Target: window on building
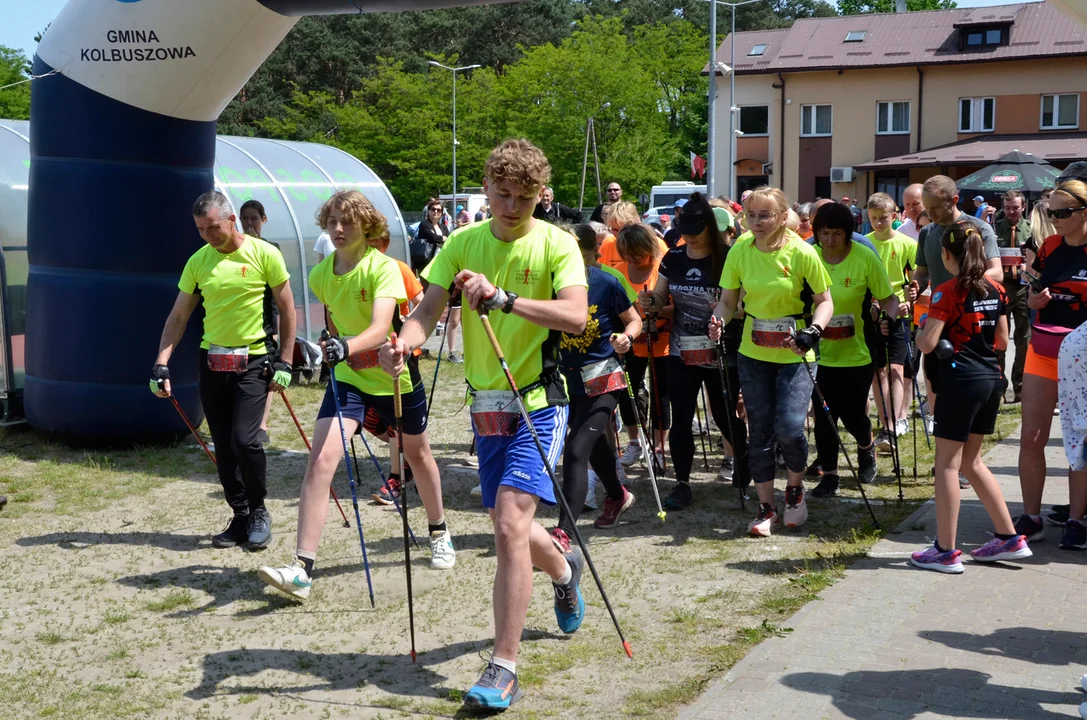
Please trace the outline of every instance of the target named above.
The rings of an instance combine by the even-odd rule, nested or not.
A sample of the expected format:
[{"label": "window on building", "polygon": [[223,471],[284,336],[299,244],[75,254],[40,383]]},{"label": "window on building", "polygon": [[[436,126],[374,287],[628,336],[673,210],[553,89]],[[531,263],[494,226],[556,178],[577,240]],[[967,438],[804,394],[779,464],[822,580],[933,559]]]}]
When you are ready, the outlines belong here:
[{"label": "window on building", "polygon": [[1061,95],[1042,95],[1041,100],[1041,116],[1040,129],[1066,129],[1078,127],[1079,100],[1079,94],[1065,94]]},{"label": "window on building", "polygon": [[769,106],[746,106],[740,107],[739,118],[739,129],[746,136],[767,136],[769,133]]},{"label": "window on building", "polygon": [[846,36],[844,42],[861,42],[865,39],[866,35],[866,30],[858,30],[856,31],[849,31]]},{"label": "window on building", "polygon": [[910,130],[910,101],[886,101],[877,103],[877,134],[908,134]]},{"label": "window on building", "polygon": [[747,56],[760,56],[764,54],[767,48],[767,44],[761,43],[753,46],[749,52]]},{"label": "window on building", "polygon": [[1005,40],[1006,36],[1004,28],[1000,27],[974,27],[962,29],[962,41],[964,46],[970,48],[979,48],[984,47],[999,46],[1007,44]]},{"label": "window on building", "polygon": [[960,98],[959,115],[959,133],[988,132],[993,132],[995,128],[995,98],[989,97],[987,98]]},{"label": "window on building", "polygon": [[832,132],[832,105],[801,105],[801,136],[830,136]]}]

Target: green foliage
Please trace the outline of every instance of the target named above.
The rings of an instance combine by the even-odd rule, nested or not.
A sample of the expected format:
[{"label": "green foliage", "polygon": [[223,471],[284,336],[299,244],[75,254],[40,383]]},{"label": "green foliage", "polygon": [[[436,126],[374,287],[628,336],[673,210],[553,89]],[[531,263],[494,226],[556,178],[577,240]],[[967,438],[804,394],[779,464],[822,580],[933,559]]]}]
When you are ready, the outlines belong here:
[{"label": "green foliage", "polygon": [[[30,83],[23,83],[0,91],[0,118],[25,120],[29,119],[30,105]],[[21,51],[0,45],[0,87],[16,83],[29,77],[30,69],[25,57]]]},{"label": "green foliage", "polygon": [[[895,13],[895,0],[839,0],[838,9],[842,15],[849,15],[879,13]],[[957,7],[955,0],[907,0],[907,7],[908,11],[952,9]]]}]

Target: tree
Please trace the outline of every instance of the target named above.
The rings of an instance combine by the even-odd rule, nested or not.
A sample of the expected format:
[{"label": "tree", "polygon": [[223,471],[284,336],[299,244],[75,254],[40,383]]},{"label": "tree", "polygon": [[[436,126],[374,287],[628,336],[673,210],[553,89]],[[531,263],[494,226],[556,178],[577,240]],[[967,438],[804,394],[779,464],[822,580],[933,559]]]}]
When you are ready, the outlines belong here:
[{"label": "tree", "polygon": [[24,120],[29,119],[30,107],[30,83],[25,81],[30,75],[30,69],[26,58],[21,51],[4,46],[0,46],[0,87],[21,83],[0,91],[0,118]]},{"label": "tree", "polygon": [[[877,13],[895,13],[895,0],[838,0],[838,9],[842,15],[851,15]],[[907,0],[907,11],[953,9],[957,7],[955,0]]]}]

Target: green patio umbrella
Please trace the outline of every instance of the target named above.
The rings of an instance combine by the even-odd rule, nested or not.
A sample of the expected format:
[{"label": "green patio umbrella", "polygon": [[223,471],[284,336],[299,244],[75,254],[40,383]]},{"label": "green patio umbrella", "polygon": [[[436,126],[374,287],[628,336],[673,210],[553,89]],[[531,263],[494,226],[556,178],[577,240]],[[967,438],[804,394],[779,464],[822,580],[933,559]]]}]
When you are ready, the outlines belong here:
[{"label": "green patio umbrella", "polygon": [[1034,155],[1016,150],[1006,154],[993,163],[970,175],[960,179],[956,182],[960,195],[964,197],[975,194],[991,195],[1017,190],[1031,197],[1037,197],[1045,190],[1053,188],[1061,171]]}]

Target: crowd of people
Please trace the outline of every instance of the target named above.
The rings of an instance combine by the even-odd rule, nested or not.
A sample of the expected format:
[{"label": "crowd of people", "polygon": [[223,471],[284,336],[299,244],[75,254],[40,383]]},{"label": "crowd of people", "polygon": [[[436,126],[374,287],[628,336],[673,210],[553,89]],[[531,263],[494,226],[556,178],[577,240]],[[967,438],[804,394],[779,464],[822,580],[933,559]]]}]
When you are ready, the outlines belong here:
[{"label": "crowd of people", "polygon": [[[444,513],[441,477],[428,438],[427,394],[418,367],[419,350],[444,316],[447,333],[457,308],[482,501],[495,527],[494,656],[464,700],[471,708],[504,709],[520,697],[516,662],[536,567],[552,579],[556,622],[565,634],[578,631],[586,611],[579,584],[590,562],[576,522],[600,483],[606,496],[595,527],[614,528],[636,500],[624,474],[640,463],[670,483],[660,511],[681,511],[700,500],[691,482],[697,440],[712,415],[726,456],[717,475],[743,492],[754,482],[758,504],[747,530],[758,538],[808,521],[808,496],[830,498],[840,491],[841,425],[856,440],[858,482],[875,482],[877,451],[894,453],[915,404],[935,436],[936,539],[911,557],[917,567],[951,573],[964,571],[955,533],[962,484],[973,488],[993,521],[994,538],[970,552],[975,562],[1022,559],[1044,535],[1040,499],[1047,472],[1044,450],[1058,401],[1069,464],[1069,507],[1056,508],[1049,519],[1063,526],[1061,548],[1087,549],[1087,457],[1087,379],[1087,162],[1070,165],[1028,223],[1024,197],[1009,192],[990,222],[961,211],[954,180],[940,175],[905,190],[902,210],[888,193],[874,193],[860,209],[847,198],[796,204],[777,188],[759,187],[736,201],[693,193],[656,225],[646,224],[615,182],[589,222],[554,199],[544,153],[526,140],[509,140],[491,152],[483,172],[490,215],[448,230],[441,201],[430,202],[419,232],[433,247],[417,284],[410,268],[388,256],[388,222],[358,190],[335,193],[317,215],[330,244],[308,282],[326,309],[327,334],[320,346],[332,373],[317,418],[299,504],[295,554],[286,565],[260,568],[265,583],[302,601],[311,593],[332,478],[351,437],[362,430],[395,444],[405,462],[374,496],[395,503],[414,484],[427,514],[432,568],[450,570],[457,558]],[[242,233],[227,197],[210,191],[194,203],[193,218],[206,244],[187,262],[152,371],[150,387],[160,397],[171,396],[169,361],[193,310],[204,303],[199,392],[218,457],[218,474],[233,517],[214,545],[259,550],[269,546],[273,522],[265,505],[266,461],[259,434],[269,395],[290,385],[295,315],[284,261],[249,218]],[[979,450],[1007,396],[1003,354],[1010,340],[1009,314],[1016,324],[1011,402],[1022,402],[1023,428],[1019,463],[1025,512],[1014,519]],[[547,530],[535,517],[539,503],[561,506],[557,527]],[[805,421],[814,414],[815,457],[810,463]],[[779,463],[785,470],[784,503],[774,497]]]}]

